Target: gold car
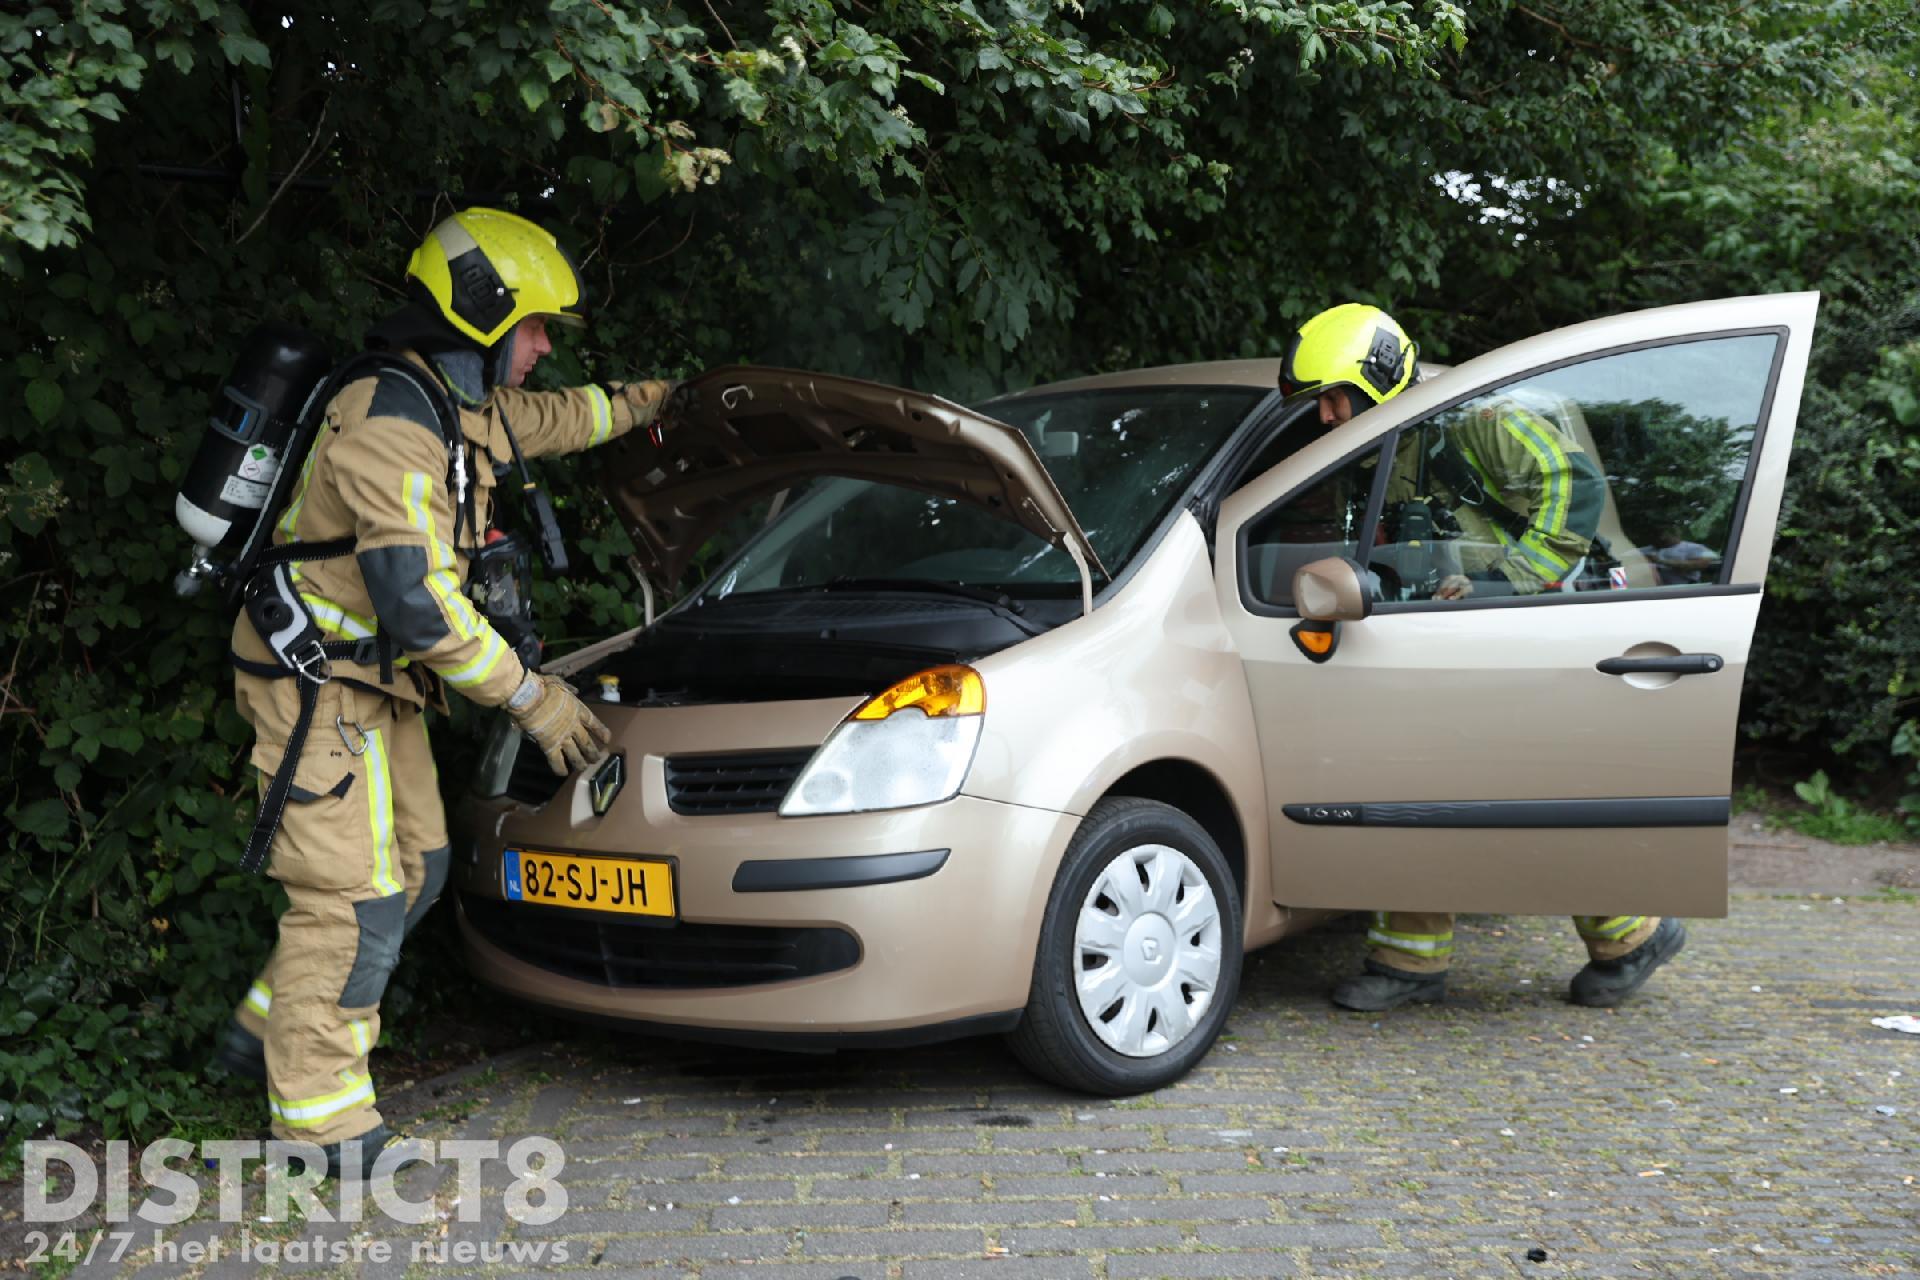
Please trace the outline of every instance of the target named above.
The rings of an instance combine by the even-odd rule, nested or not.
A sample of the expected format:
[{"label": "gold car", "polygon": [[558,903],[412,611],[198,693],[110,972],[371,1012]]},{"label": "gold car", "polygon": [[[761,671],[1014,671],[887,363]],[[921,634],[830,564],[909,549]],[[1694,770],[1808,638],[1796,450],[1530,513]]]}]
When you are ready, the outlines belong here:
[{"label": "gold car", "polygon": [[[1174,1081],[1208,1051],[1231,1007],[1244,953],[1346,909],[1721,915],[1736,709],[1785,475],[1818,297],[1795,294],[1711,301],[1598,320],[1528,339],[1423,379],[1394,400],[1332,428],[1279,396],[1273,359],[1156,368],[1048,385],[972,408],[897,388],[790,370],[734,368],[701,377],[696,415],[661,447],[630,437],[617,445],[605,482],[637,545],[643,585],[676,582],[717,533],[751,531],[673,610],[559,662],[615,735],[607,761],[561,780],[501,720],[459,821],[457,916],[471,966],[492,987],[543,1007],[682,1036],[809,1047],[887,1045],[998,1031],[1039,1075],[1098,1094],[1136,1093]],[[1495,469],[1472,450],[1499,421],[1521,422],[1538,463]],[[1518,524],[1539,515],[1579,545],[1546,561]]]}]

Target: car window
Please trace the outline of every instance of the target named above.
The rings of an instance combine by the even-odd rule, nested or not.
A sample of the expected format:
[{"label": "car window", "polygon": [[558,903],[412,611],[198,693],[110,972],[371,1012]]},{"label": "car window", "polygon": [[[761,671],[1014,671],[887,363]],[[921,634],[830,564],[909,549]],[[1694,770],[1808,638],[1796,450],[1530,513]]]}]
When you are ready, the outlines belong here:
[{"label": "car window", "polygon": [[1246,544],[1242,559],[1251,596],[1264,604],[1291,608],[1293,574],[1305,564],[1326,557],[1358,558],[1362,525],[1377,468],[1378,450],[1370,450],[1290,495],[1246,526]]},{"label": "car window", "polygon": [[1322,423],[1312,400],[1285,412],[1279,425],[1273,428],[1251,457],[1237,469],[1231,481],[1224,488],[1224,492],[1232,492],[1251,480],[1265,473],[1332,430],[1332,425]]},{"label": "car window", "polygon": [[[818,586],[849,579],[921,579],[985,587],[1077,588],[1080,572],[1065,551],[974,504],[909,488],[848,477],[816,480],[795,494],[700,593],[708,598],[749,591]],[[1116,574],[1135,556],[1198,472],[1267,393],[1261,388],[1150,387],[1063,393],[987,404],[982,410],[1021,430],[1039,455],[1105,566]]]},{"label": "car window", "polygon": [[1380,528],[1365,557],[1383,601],[1463,600],[1516,595],[1690,586],[1718,582],[1778,340],[1773,334],[1692,341],[1623,352],[1529,376],[1454,406],[1401,433],[1394,445]]},{"label": "car window", "polygon": [[1202,466],[1267,394],[1263,388],[1174,386],[1071,392],[987,404],[982,410],[1019,429],[1030,441],[1102,560],[1112,570],[1129,561]]},{"label": "car window", "polygon": [[785,506],[699,594],[708,598],[772,589],[823,586],[837,581],[910,578],[994,586],[1078,584],[1078,571],[1070,559],[1033,534],[970,503],[903,487],[846,477],[826,477],[803,484]]}]

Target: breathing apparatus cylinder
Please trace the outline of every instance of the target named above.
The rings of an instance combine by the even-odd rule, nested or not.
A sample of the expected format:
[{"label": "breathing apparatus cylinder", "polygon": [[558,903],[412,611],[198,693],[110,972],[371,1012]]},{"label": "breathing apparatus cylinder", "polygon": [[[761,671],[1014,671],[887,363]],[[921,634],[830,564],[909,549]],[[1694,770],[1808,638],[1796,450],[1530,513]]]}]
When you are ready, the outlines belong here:
[{"label": "breathing apparatus cylinder", "polygon": [[231,592],[238,590],[236,570],[243,569],[260,547],[304,459],[315,423],[313,398],[325,382],[332,363],[321,339],[295,327],[268,321],[254,328],[244,341],[231,372],[216,397],[207,429],[176,496],[175,518],[195,543],[193,563],[174,580],[177,594],[194,595],[207,578],[222,580]]}]

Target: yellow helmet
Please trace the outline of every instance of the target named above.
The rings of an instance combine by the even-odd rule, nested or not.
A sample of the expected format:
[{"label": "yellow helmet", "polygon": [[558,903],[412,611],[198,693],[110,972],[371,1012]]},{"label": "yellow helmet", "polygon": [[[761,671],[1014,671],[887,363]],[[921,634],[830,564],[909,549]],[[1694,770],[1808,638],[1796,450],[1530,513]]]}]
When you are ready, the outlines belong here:
[{"label": "yellow helmet", "polygon": [[576,269],[551,234],[536,224],[513,213],[487,208],[460,210],[434,227],[408,261],[406,277],[420,282],[450,325],[485,348],[491,348],[527,316],[542,315],[568,324],[584,325],[582,284]]},{"label": "yellow helmet", "polygon": [[1401,392],[1413,379],[1418,347],[1385,311],[1365,304],[1345,303],[1323,311],[1304,323],[1293,341],[1281,368],[1280,387],[1290,401],[1315,396],[1330,388],[1344,386],[1357,389],[1376,405]]}]

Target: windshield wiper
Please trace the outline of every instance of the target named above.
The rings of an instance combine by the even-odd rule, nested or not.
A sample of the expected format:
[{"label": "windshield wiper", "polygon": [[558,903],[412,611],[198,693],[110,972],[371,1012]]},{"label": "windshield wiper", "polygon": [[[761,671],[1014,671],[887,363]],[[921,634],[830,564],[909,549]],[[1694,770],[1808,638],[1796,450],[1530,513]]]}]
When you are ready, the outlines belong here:
[{"label": "windshield wiper", "polygon": [[938,580],[903,578],[854,577],[837,577],[817,588],[823,591],[865,590],[904,590],[947,595],[988,604],[1005,610],[1017,616],[1024,615],[1026,607],[1007,592]]}]

